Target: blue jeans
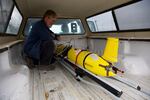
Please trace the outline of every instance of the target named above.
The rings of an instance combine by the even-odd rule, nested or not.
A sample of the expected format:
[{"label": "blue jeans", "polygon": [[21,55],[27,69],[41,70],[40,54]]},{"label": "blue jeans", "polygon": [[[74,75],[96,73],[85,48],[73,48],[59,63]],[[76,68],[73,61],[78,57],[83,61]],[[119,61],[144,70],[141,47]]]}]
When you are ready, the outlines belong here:
[{"label": "blue jeans", "polygon": [[47,65],[51,64],[55,62],[54,56],[55,46],[54,42],[51,40],[47,40],[49,41],[45,41],[41,43],[40,50],[40,65]]}]

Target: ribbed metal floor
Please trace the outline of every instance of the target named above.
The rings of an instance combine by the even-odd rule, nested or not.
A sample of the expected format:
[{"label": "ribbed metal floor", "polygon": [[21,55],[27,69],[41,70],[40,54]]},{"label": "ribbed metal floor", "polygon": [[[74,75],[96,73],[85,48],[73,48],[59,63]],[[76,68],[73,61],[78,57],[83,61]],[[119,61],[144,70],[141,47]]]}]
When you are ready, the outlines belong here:
[{"label": "ribbed metal floor", "polygon": [[[78,82],[63,66],[58,63],[56,63],[55,66],[56,66],[55,70],[49,71],[44,70],[40,70],[37,68],[33,69],[32,72],[32,84],[33,82],[32,89],[32,100],[114,100],[118,99],[129,100],[150,100],[150,77],[140,77],[128,75],[124,76],[139,83],[141,85],[142,89],[145,93],[141,92],[115,80],[106,78],[105,79],[110,82],[114,84],[119,87],[123,91],[123,95],[119,98],[113,96],[108,93],[103,91],[101,88],[87,84],[82,82]],[[92,83],[93,84],[97,84],[90,79],[86,77],[84,79]]]}]

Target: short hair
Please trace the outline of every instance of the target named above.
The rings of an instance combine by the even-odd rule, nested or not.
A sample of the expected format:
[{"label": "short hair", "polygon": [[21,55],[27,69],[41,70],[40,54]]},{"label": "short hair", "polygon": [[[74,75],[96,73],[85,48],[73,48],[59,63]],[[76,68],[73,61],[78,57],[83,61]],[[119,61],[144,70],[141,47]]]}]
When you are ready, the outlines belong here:
[{"label": "short hair", "polygon": [[43,19],[48,16],[51,16],[56,17],[57,15],[55,11],[51,10],[48,10],[44,13],[43,18]]}]

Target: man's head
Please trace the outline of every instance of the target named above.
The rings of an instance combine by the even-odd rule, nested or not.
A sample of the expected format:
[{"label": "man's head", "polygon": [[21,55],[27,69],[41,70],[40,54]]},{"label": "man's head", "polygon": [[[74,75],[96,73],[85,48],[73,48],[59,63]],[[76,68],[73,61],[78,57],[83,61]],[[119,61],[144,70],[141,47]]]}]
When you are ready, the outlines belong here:
[{"label": "man's head", "polygon": [[45,23],[48,27],[52,27],[50,26],[55,22],[57,18],[57,14],[52,10],[48,10],[44,13],[43,18],[43,19]]}]

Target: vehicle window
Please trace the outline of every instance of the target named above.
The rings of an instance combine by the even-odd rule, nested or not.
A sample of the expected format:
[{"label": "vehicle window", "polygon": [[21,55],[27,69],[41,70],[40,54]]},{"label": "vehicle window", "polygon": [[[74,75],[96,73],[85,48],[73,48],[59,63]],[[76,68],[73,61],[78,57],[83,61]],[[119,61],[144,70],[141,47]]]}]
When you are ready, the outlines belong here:
[{"label": "vehicle window", "polygon": [[150,0],[142,0],[142,1],[126,6],[120,8],[115,10],[116,17],[118,22],[119,28],[121,30],[125,30],[140,29],[145,29],[149,28],[150,30],[150,5],[149,7],[150,3]]},{"label": "vehicle window", "polygon": [[40,18],[28,18],[28,21],[27,19],[26,25],[24,31],[25,36],[28,36],[31,30],[33,25],[34,25],[34,23],[42,19]]},{"label": "vehicle window", "polygon": [[[80,20],[81,19],[69,19],[65,18],[67,19],[57,19],[57,20],[50,28],[50,30],[54,32],[56,34],[68,34],[66,35],[73,34],[84,34],[84,29],[82,24]],[[28,18],[24,31],[26,37],[27,36],[29,35],[31,30],[32,30],[32,25],[33,27],[34,23],[42,19],[40,18]]]},{"label": "vehicle window", "polygon": [[22,17],[20,13],[16,7],[15,5],[12,13],[11,18],[10,20],[7,28],[6,31],[7,34],[17,34],[19,30],[22,20]]},{"label": "vehicle window", "polygon": [[0,0],[0,33],[4,33],[8,23],[9,17],[11,13],[13,5],[13,0]]},{"label": "vehicle window", "polygon": [[115,31],[116,29],[115,23],[113,18],[112,13],[111,11],[104,13],[91,17],[86,19],[89,27],[92,33],[93,32],[97,32],[110,31]]}]

